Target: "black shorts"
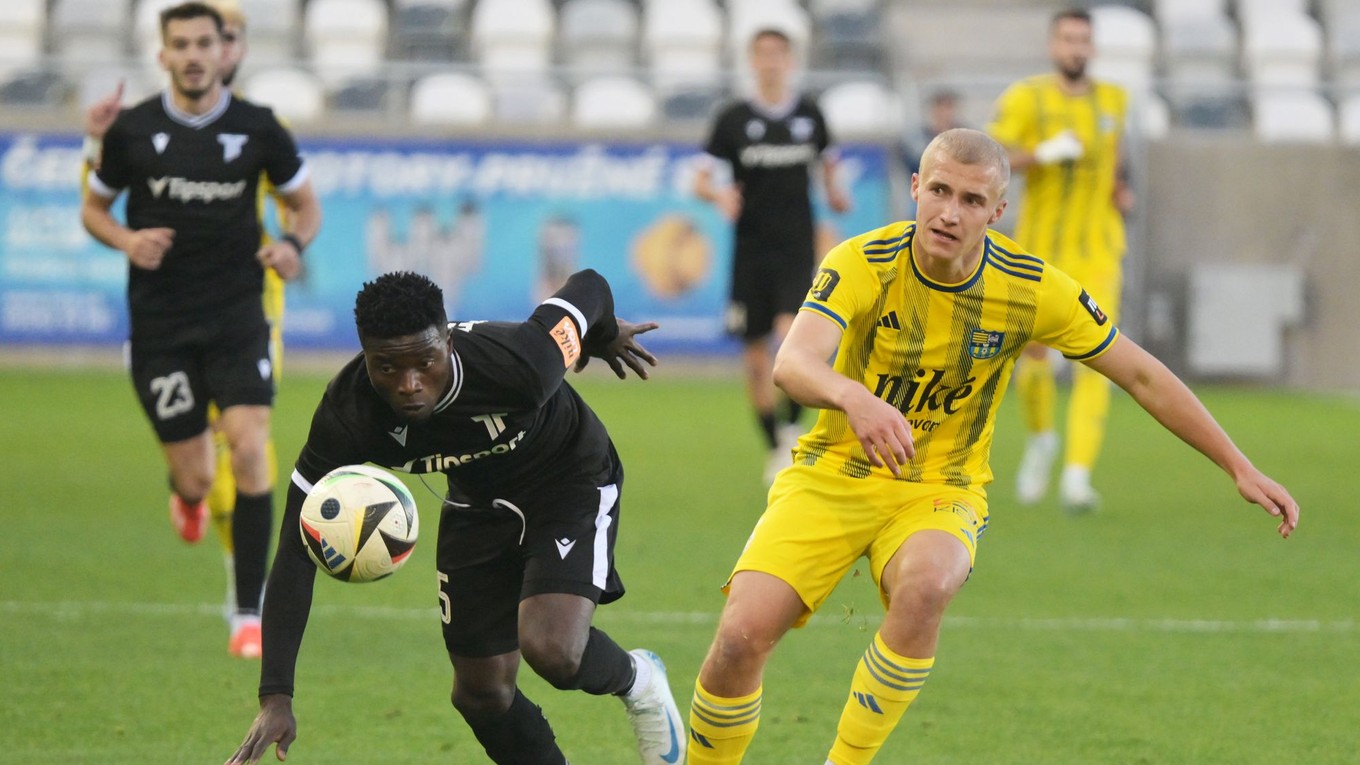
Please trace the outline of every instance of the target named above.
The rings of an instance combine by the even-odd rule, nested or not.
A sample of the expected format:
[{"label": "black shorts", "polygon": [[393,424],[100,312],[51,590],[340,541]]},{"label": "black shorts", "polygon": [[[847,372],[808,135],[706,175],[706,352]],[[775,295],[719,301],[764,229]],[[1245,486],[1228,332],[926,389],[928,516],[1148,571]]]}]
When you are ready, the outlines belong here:
[{"label": "black shorts", "polygon": [[614,566],[614,549],[618,531],[622,472],[618,466],[605,487],[586,482],[545,487],[528,494],[467,507],[446,504],[439,523],[437,559],[444,641],[450,656],[477,658],[506,654],[518,649],[518,605],[523,598],[546,593],[577,594],[601,605],[623,597],[624,586]]},{"label": "black shorts", "polygon": [[783,314],[796,314],[804,301],[811,286],[815,263],[811,247],[804,253],[795,253],[783,258],[761,257],[745,257],[739,250],[734,261],[729,303],[725,318],[725,328],[730,335],[748,341],[761,339],[771,334],[776,316]]},{"label": "black shorts", "polygon": [[236,405],[272,405],[274,394],[269,328],[257,299],[253,310],[227,312],[210,322],[171,329],[158,333],[145,332],[155,340],[134,339],[130,342],[129,361],[133,383],[139,399],[161,443],[170,443],[196,437],[208,428],[208,403],[214,401],[221,410]]}]

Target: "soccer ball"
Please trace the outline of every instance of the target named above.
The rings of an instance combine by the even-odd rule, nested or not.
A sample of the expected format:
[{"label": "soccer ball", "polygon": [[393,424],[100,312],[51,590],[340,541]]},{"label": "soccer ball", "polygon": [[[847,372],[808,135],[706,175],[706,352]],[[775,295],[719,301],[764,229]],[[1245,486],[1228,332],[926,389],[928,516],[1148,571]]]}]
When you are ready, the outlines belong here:
[{"label": "soccer ball", "polygon": [[404,484],[385,470],[365,465],[352,465],[335,468],[316,483],[301,508],[299,530],[310,557],[322,571],[337,579],[350,582],[369,582],[389,576],[402,566],[414,548],[418,536],[419,518],[413,497]]}]

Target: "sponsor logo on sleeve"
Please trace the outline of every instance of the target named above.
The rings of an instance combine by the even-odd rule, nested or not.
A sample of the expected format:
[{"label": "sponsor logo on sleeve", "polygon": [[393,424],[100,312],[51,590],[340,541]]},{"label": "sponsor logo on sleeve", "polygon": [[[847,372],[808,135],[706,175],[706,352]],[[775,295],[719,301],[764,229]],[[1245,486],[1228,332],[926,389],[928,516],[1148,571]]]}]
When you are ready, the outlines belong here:
[{"label": "sponsor logo on sleeve", "polygon": [[581,345],[578,331],[571,317],[565,315],[550,332],[563,356],[565,367],[571,367],[581,355]]},{"label": "sponsor logo on sleeve", "polygon": [[840,277],[837,271],[827,268],[821,268],[815,276],[810,294],[813,299],[825,302],[831,295],[839,282]]},{"label": "sponsor logo on sleeve", "polygon": [[1079,297],[1079,302],[1092,317],[1099,327],[1105,325],[1108,321],[1108,317],[1089,294],[1083,289]]}]

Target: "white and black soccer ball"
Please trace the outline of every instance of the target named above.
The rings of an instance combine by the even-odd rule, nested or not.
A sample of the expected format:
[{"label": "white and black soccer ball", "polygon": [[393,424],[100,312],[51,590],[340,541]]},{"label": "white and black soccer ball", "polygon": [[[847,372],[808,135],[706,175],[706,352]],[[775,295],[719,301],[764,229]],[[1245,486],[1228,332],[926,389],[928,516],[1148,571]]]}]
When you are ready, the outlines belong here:
[{"label": "white and black soccer ball", "polygon": [[322,571],[337,579],[350,582],[369,582],[389,576],[402,566],[412,552],[418,537],[419,517],[414,499],[405,485],[388,471],[365,465],[349,465],[332,470],[316,483],[304,502],[300,515],[299,530],[310,557]]}]

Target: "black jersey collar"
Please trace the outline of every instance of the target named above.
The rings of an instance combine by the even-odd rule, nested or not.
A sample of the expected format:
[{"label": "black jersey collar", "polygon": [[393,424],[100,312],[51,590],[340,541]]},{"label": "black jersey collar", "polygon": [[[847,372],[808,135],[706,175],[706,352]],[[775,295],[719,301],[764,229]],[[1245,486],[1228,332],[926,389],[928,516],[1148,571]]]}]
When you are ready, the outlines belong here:
[{"label": "black jersey collar", "polygon": [[450,357],[451,363],[451,383],[449,391],[438,403],[434,409],[434,413],[438,413],[450,406],[460,393],[464,378],[461,360],[456,351],[451,351]]},{"label": "black jersey collar", "polygon": [[195,129],[205,127],[218,119],[227,110],[232,97],[230,91],[225,87],[221,89],[219,101],[205,113],[198,115],[189,114],[175,106],[168,88],[162,92],[162,104],[165,112],[169,118],[187,127]]}]

